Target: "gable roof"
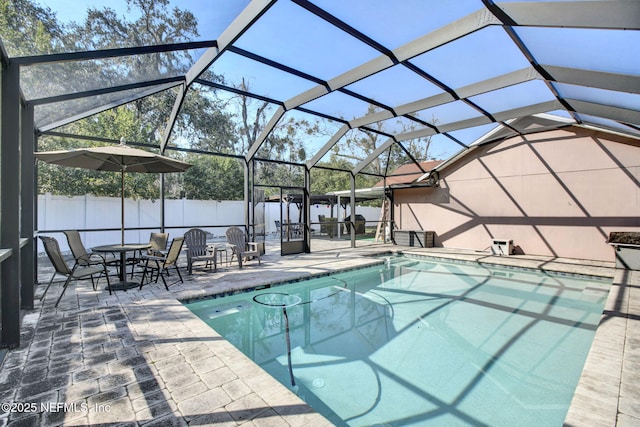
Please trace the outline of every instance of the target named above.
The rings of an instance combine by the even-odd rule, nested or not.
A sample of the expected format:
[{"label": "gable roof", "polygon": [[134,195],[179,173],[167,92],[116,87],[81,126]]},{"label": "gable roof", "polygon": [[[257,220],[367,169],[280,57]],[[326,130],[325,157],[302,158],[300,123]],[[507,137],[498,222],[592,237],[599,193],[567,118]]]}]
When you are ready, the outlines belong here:
[{"label": "gable roof", "polygon": [[[435,168],[444,161],[441,160],[434,160],[430,161],[420,162],[419,165],[415,163],[410,163],[402,165],[396,169],[389,175],[386,178],[386,185],[389,186],[414,183],[417,179]],[[385,180],[381,180],[373,186],[375,188],[385,186]]]}]

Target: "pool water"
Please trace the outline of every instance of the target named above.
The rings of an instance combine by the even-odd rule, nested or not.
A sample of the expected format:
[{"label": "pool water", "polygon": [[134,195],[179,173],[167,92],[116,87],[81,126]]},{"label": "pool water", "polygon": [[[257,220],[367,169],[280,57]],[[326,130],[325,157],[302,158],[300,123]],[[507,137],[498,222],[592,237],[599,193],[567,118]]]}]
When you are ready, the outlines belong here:
[{"label": "pool water", "polygon": [[418,258],[390,257],[380,265],[240,294],[190,303],[188,307],[225,338],[337,426],[391,425],[395,426],[432,425],[437,426],[480,425],[501,426],[562,426],[600,318],[610,285],[610,280],[486,266],[467,263],[436,262]]}]

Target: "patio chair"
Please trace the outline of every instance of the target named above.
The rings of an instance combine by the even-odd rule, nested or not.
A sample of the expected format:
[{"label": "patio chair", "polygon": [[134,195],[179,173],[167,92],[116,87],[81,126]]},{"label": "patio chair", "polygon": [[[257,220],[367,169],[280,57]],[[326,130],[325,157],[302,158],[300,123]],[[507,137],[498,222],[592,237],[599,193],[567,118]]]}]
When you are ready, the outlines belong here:
[{"label": "patio chair", "polygon": [[96,253],[88,253],[81,239],[80,234],[77,230],[67,230],[63,232],[67,239],[68,244],[76,263],[84,267],[100,265],[109,266],[119,266],[119,260],[114,257],[108,258]]},{"label": "patio chair", "polygon": [[326,216],[324,215],[318,215],[318,219],[320,224],[320,233],[323,234],[327,234],[327,227],[325,223],[325,220]]},{"label": "patio chair", "polygon": [[111,286],[109,280],[107,269],[105,264],[95,265],[86,265],[76,262],[71,270],[63,257],[58,242],[55,238],[46,236],[39,236],[44,245],[45,250],[55,270],[45,290],[39,300],[43,300],[56,275],[59,274],[67,277],[62,289],[61,293],[56,302],[55,307],[57,307],[66,290],[68,285],[73,278],[77,280],[90,277],[92,279],[93,289],[96,290],[96,282],[93,281],[93,276],[97,274],[104,274],[107,280],[107,287],[111,296]]},{"label": "patio chair", "polygon": [[[169,237],[169,233],[162,233],[152,232],[150,234],[149,243],[151,246],[143,251],[140,251],[132,257],[127,259],[127,263],[132,263],[134,267],[132,267],[131,276],[133,278],[136,266],[139,266],[145,262],[145,256],[149,256],[164,257],[167,252],[167,245]],[[144,265],[142,265],[143,269]]]},{"label": "patio chair", "polygon": [[239,268],[242,268],[243,264],[243,260],[247,260],[251,257],[257,257],[259,264],[261,264],[260,253],[257,242],[247,242],[243,232],[239,227],[229,227],[226,232],[227,241],[232,247],[232,252],[231,261],[233,261],[233,257],[236,256],[238,260]]},{"label": "patio chair", "polygon": [[169,237],[169,233],[151,233],[149,243],[151,247],[147,249],[147,255],[151,255],[160,256],[165,254],[167,250],[167,245]]},{"label": "patio chair", "polygon": [[217,269],[217,251],[215,248],[211,249],[207,243],[206,238],[206,232],[198,228],[194,228],[187,231],[184,236],[184,242],[187,246],[186,253],[187,254],[188,274],[191,275],[193,268],[193,263],[205,261],[205,266],[210,268],[212,263],[215,271]]},{"label": "patio chair", "polygon": [[179,282],[183,283],[183,279],[177,265],[177,261],[183,246],[185,238],[183,237],[178,237],[173,240],[168,251],[165,256],[151,255],[143,254],[144,264],[144,269],[139,289],[142,289],[145,282],[145,278],[148,271],[150,271],[151,276],[149,281],[153,280],[154,270],[156,273],[155,284],[158,280],[158,277],[162,278],[166,290],[169,290],[169,286],[165,278],[165,272],[168,276],[168,271],[169,267],[174,267],[178,274],[179,279],[169,285],[171,285]]}]

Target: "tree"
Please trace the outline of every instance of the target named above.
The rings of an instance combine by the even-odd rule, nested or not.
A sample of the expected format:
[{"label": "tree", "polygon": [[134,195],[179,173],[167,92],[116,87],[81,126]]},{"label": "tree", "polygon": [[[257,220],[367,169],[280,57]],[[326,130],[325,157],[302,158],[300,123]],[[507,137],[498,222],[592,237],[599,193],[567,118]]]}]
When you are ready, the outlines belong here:
[{"label": "tree", "polygon": [[343,172],[330,169],[336,169],[350,170],[353,166],[345,159],[340,159],[335,156],[331,156],[330,160],[326,162],[320,162],[315,166],[331,168],[329,169],[313,168],[311,172],[311,194],[325,194],[331,191],[338,191],[349,190],[351,187],[350,172]]},{"label": "tree", "polygon": [[[411,132],[418,128],[417,124],[410,124],[397,120],[398,132],[392,132],[385,128],[385,122],[374,122],[368,126],[371,130],[361,128],[359,132],[354,134],[346,139],[345,143],[340,142],[332,149],[346,159],[351,159],[356,163],[363,161],[368,155],[378,149],[380,145],[387,141],[388,137],[382,135],[378,132],[390,134]],[[402,142],[409,155],[402,149],[394,149],[381,155],[372,161],[368,168],[371,173],[382,175],[389,173],[401,165],[409,162],[411,157],[417,161],[425,161],[431,157],[431,135]],[[378,109],[375,105],[369,105],[367,114],[374,114]],[[432,124],[436,124],[437,120],[432,117]]]},{"label": "tree", "polygon": [[[131,21],[119,16],[116,11],[108,7],[88,9],[86,19],[81,23],[72,23],[66,38],[68,49],[79,50],[94,50],[140,46],[171,44],[190,41],[199,35],[197,28],[197,20],[192,12],[178,8],[168,9],[169,0],[127,0],[129,16],[140,14],[139,18]],[[99,83],[105,86],[183,75],[194,61],[188,50],[161,53],[140,54],[104,61],[83,63],[82,66],[91,70],[91,78],[95,83],[97,75]],[[148,140],[159,140],[175,99],[175,94],[169,90],[155,96],[138,99],[131,104],[137,112],[148,135]],[[193,114],[181,116],[188,120]]]},{"label": "tree", "polygon": [[[236,149],[237,140],[235,124],[232,115],[227,108],[227,103],[221,100],[217,95],[217,91],[211,88],[194,84],[189,88],[173,132],[174,140],[189,141],[187,145],[191,148],[214,153],[237,154]],[[213,76],[213,80],[219,76]]]},{"label": "tree", "polygon": [[0,36],[10,56],[21,56],[53,53],[61,48],[64,29],[58,22],[54,12],[48,7],[44,8],[29,0],[0,0]]},{"label": "tree", "polygon": [[[26,53],[57,50],[78,51],[178,43],[192,40],[198,35],[196,18],[191,12],[177,8],[169,9],[169,0],[127,0],[129,15],[121,16],[109,7],[88,9],[86,18],[80,23],[73,22],[66,27],[60,25],[51,11],[37,6],[29,0],[0,0],[0,10],[7,12],[0,17],[1,28]],[[175,124],[172,143],[207,152],[241,156],[254,145],[271,116],[271,104],[245,95],[236,95],[230,98],[219,97],[216,89],[196,83],[190,86]],[[30,72],[27,66],[24,75],[31,78],[38,97],[51,93],[59,94],[184,74],[194,61],[188,50],[95,60],[63,62],[55,65],[57,71],[45,80]],[[61,130],[81,135],[152,144],[158,144],[175,101],[176,90],[159,93],[66,126]],[[304,180],[303,165],[309,155],[305,148],[305,140],[312,134],[321,132],[322,120],[302,119],[292,111],[272,129],[257,151],[255,157],[261,165],[256,168],[256,184],[302,186]],[[53,168],[43,167],[40,173],[42,190],[57,193],[111,195],[114,183],[87,172],[57,171]],[[220,170],[228,172],[230,178],[224,179],[218,175],[219,160],[197,161],[186,179],[172,177],[164,181],[172,185],[167,193],[177,198],[182,184],[191,186],[187,193],[193,196],[220,198],[220,194],[205,190],[197,180],[212,182],[237,182],[239,169],[223,166]],[[361,162],[386,139],[375,132],[365,130],[334,148],[334,155],[325,165],[338,169],[352,170],[353,163],[340,161],[346,159]],[[157,177],[138,175],[130,183],[140,197],[157,197]],[[386,167],[396,162],[406,162],[406,158],[392,154],[374,160],[368,171],[375,175],[384,173]],[[42,141],[41,149],[51,149],[77,145],[78,141],[53,138]],[[222,83],[225,78],[206,71],[200,78]],[[359,186],[375,180],[375,176],[358,175],[357,182]],[[327,172],[317,174],[318,179],[328,185],[335,186]],[[236,87],[245,92],[251,91],[245,79]],[[372,129],[384,131],[384,122],[371,124]],[[408,149],[417,152],[425,146],[417,142]],[[65,182],[62,172],[74,178]],[[237,188],[232,191],[235,197],[240,194]],[[203,179],[217,176],[217,181]],[[26,20],[34,26],[20,24]],[[374,112],[376,108],[370,105],[369,112]],[[259,159],[276,160],[268,163]],[[28,37],[21,39],[23,31]]]},{"label": "tree", "polygon": [[[169,0],[127,0],[129,11],[140,13],[140,17],[131,22],[119,17],[111,8],[89,9],[87,17],[83,24],[74,26],[73,42],[85,49],[99,49],[135,46],[169,44],[190,41],[198,35],[196,18],[191,12],[177,8],[168,9]],[[191,148],[204,151],[234,154],[234,146],[236,142],[234,125],[229,113],[225,111],[225,103],[217,98],[214,90],[195,84],[189,88],[173,128],[173,141],[179,145],[186,143]],[[178,178],[171,177],[165,180],[166,195],[177,198],[182,190],[189,198],[209,199],[238,198],[243,196],[243,169],[237,162],[201,154],[188,156],[186,160],[193,164],[189,171]],[[149,79],[184,74],[194,61],[188,50],[126,57],[122,63],[116,62],[113,69],[102,70],[108,80],[115,82],[130,80]],[[138,127],[145,130],[137,136],[139,141],[160,141],[175,100],[175,95],[168,91],[155,96],[137,100],[129,106],[136,114]],[[203,76],[212,81],[220,81],[220,77],[208,72]],[[225,182],[226,189],[214,184]]]},{"label": "tree", "polygon": [[[278,122],[262,143],[254,156],[258,159],[265,159],[300,164],[307,159],[307,154],[304,148],[304,137],[319,129],[319,122],[311,122],[307,120],[289,117]],[[265,101],[261,101],[243,94],[233,97],[229,109],[235,112],[234,116],[239,118],[235,130],[238,139],[236,148],[237,152],[243,153],[250,149],[258,139],[270,118],[270,104]],[[304,182],[303,167],[279,163],[272,163],[260,161],[256,171],[256,183],[265,185],[302,186]],[[245,93],[250,91],[247,81],[243,79],[237,88]]]},{"label": "tree", "polygon": [[[442,157],[443,153],[435,154],[432,149],[432,136],[430,135],[425,137],[415,138],[410,140],[402,141],[401,143],[415,160],[419,162],[427,161],[439,155]],[[407,163],[407,156],[405,152],[400,150],[396,150],[390,152],[389,169],[389,173],[403,164]],[[409,125],[405,125],[402,130],[402,133],[412,132],[418,129],[419,127],[417,123],[412,123]],[[437,125],[438,121],[436,117],[434,115],[429,122],[433,125]]]},{"label": "tree", "polygon": [[[255,142],[267,122],[267,110],[270,104],[265,101],[258,101],[245,95],[239,95],[237,98],[240,112],[241,122],[238,128],[240,136],[241,148],[241,152],[248,150]],[[238,89],[249,92],[249,87],[244,77]]]},{"label": "tree", "polygon": [[[89,8],[83,22],[70,24],[66,27],[59,24],[54,13],[27,0],[0,0],[0,34],[12,48],[11,55],[27,55],[61,50],[77,51],[176,43],[190,41],[198,35],[196,19],[191,12],[175,8],[168,10],[169,0],[128,0],[129,15],[120,17],[112,8]],[[28,67],[23,72],[22,77],[30,91],[39,97],[51,94],[72,93],[77,91],[183,74],[194,61],[188,51],[173,52],[131,56],[97,61],[73,61],[56,64],[45,80]],[[78,121],[56,130],[71,134],[117,140],[124,137],[126,141],[157,144],[164,129],[175,100],[175,91],[165,91]],[[204,141],[217,140],[216,149],[232,143],[233,123],[218,100],[200,90],[190,90],[176,125],[180,137],[198,135]],[[120,194],[120,179],[114,174],[68,168],[39,163],[39,191],[70,195],[88,194],[114,196]],[[159,198],[159,180],[156,174],[125,174],[126,186],[131,197]],[[39,150],[63,149],[98,144],[75,138],[43,137],[39,141]],[[176,196],[180,193],[176,188],[183,180],[169,175],[166,181],[172,188],[167,192]],[[208,174],[210,162],[200,161],[192,169],[195,176],[198,167],[206,168],[201,174]],[[217,79],[212,73],[207,73],[209,79]],[[237,182],[237,172],[230,181]],[[220,194],[210,194],[218,199]],[[128,16],[140,16],[132,20]],[[242,188],[242,173],[239,181]],[[199,192],[204,197],[209,193]]]},{"label": "tree", "polygon": [[244,172],[242,164],[236,159],[214,156],[190,155],[187,160],[194,165],[182,174],[183,182],[183,188],[187,199],[208,200],[206,199],[221,200],[242,200],[244,196]]},{"label": "tree", "polygon": [[[25,56],[56,53],[64,49],[65,28],[57,20],[55,13],[49,8],[44,8],[29,0],[0,0],[0,36],[9,56]],[[22,67],[20,71],[22,81],[26,83],[23,87],[27,99],[49,96],[55,88],[63,87],[67,83],[63,77],[50,71],[60,68],[60,63],[46,66],[36,67]],[[47,75],[47,79],[43,79],[38,76],[44,71]]]}]

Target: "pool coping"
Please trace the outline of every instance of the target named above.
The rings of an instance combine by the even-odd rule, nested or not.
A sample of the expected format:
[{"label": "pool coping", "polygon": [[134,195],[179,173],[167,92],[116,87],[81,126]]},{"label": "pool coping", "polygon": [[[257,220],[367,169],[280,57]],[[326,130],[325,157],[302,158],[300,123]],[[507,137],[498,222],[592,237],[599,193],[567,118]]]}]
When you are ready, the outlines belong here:
[{"label": "pool coping", "polygon": [[365,268],[372,266],[383,264],[384,260],[374,258],[374,257],[383,256],[388,253],[391,254],[391,251],[373,255],[366,255],[372,259],[362,265],[339,267],[336,270],[307,275],[302,275],[299,277],[286,280],[272,280],[258,286],[247,287],[228,290],[223,292],[193,296],[185,295],[178,300],[183,304],[188,304],[204,300],[222,298],[239,294],[251,292],[258,290],[271,289],[278,286],[300,282],[311,279],[325,277],[337,273],[342,273]]},{"label": "pool coping", "polygon": [[640,334],[637,323],[640,318],[640,272],[627,270],[617,270],[591,347],[565,421],[565,426],[635,426],[640,425],[640,351]]}]

